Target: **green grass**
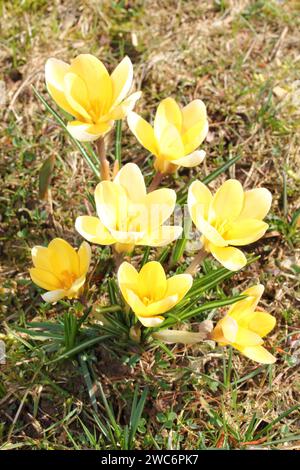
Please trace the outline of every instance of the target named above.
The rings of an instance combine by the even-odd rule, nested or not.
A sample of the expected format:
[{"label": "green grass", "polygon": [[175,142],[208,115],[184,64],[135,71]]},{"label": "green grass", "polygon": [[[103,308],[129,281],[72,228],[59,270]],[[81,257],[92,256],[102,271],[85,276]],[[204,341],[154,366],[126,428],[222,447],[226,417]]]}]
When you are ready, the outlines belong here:
[{"label": "green grass", "polygon": [[[181,449],[242,448],[299,449],[299,400],[300,396],[299,349],[300,318],[296,303],[299,296],[299,212],[297,208],[299,189],[299,163],[296,159],[299,137],[300,115],[296,100],[300,63],[297,59],[299,38],[299,10],[296,2],[248,1],[240,8],[233,2],[103,2],[104,6],[71,1],[52,4],[41,0],[1,3],[2,29],[1,80],[5,81],[6,103],[2,111],[0,176],[0,238],[1,268],[0,308],[1,336],[7,347],[7,364],[0,366],[0,449]],[[87,194],[92,194],[97,179],[90,167],[96,164],[88,147],[92,165],[87,165],[74,143],[57,125],[53,117],[34,95],[32,86],[57,110],[46,93],[42,71],[47,58],[54,55],[67,61],[76,53],[89,51],[100,57],[111,70],[126,52],[134,62],[136,81],[144,93],[136,109],[149,119],[160,99],[170,94],[185,103],[198,96],[207,104],[211,132],[204,147],[208,156],[200,172],[181,169],[181,177],[169,181],[178,189],[178,198],[184,203],[184,187],[193,177],[208,181],[213,171],[225,164],[225,172],[210,181],[213,188],[227,177],[238,177],[247,187],[266,186],[274,196],[268,236],[248,249],[260,257],[231,279],[225,274],[221,286],[213,284],[216,264],[208,260],[203,265],[203,275],[193,289],[200,297],[183,321],[192,326],[208,316],[217,319],[222,311],[215,303],[236,296],[254,281],[261,281],[267,288],[261,305],[277,317],[277,326],[270,338],[278,359],[274,366],[260,366],[227,349],[213,349],[209,342],[188,347],[163,345],[156,341],[138,346],[127,334],[135,325],[133,316],[126,316],[114,281],[108,281],[106,274],[114,265],[108,248],[93,247],[94,260],[93,295],[97,300],[91,312],[81,303],[61,302],[55,307],[42,303],[39,289],[31,283],[28,272],[31,263],[30,248],[36,244],[47,244],[51,238],[61,235],[77,247],[81,239],[74,229],[74,218],[86,211],[83,201]],[[139,162],[148,178],[152,171],[144,151],[122,123],[122,149],[110,141],[110,158]],[[179,262],[187,247],[180,242],[168,249],[146,251],[143,261],[153,257],[180,270]],[[56,161],[50,183],[53,206],[39,196],[39,176],[42,165],[49,158]],[[203,299],[202,279],[211,279],[210,287]],[[179,308],[166,321],[170,323],[185,310]],[[278,86],[287,92],[281,99],[273,90]],[[82,325],[77,319],[86,314],[86,322]],[[210,302],[211,310],[203,308],[203,302]],[[111,320],[102,327],[99,322],[104,318]],[[141,250],[134,255],[141,258]]]}]

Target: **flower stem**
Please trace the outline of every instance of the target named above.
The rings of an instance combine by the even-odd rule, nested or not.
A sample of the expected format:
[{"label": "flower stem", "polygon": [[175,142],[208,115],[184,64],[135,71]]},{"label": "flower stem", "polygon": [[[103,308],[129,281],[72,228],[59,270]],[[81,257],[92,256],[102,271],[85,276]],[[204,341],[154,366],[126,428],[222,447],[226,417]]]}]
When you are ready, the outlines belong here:
[{"label": "flower stem", "polygon": [[186,270],[185,273],[193,275],[196,274],[199,264],[206,258],[207,254],[208,254],[204,248],[202,248],[194,258],[189,266]]},{"label": "flower stem", "polygon": [[164,174],[160,172],[157,172],[154,176],[151,183],[148,188],[148,192],[152,192],[153,191],[158,187],[160,183],[163,178]]},{"label": "flower stem", "polygon": [[101,180],[110,180],[110,169],[108,160],[106,159],[106,155],[104,138],[100,137],[96,142],[97,151],[100,163],[100,166]]}]

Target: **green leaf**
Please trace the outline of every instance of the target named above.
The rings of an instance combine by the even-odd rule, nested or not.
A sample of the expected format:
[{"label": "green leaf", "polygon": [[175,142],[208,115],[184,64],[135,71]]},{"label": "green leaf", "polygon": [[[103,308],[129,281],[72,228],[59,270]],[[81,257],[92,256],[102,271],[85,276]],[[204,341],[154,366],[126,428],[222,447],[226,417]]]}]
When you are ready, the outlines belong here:
[{"label": "green leaf", "polygon": [[40,170],[39,175],[39,198],[43,200],[47,200],[48,196],[48,191],[51,181],[55,164],[55,157],[56,156],[52,155],[46,159],[43,164]]},{"label": "green leaf", "polygon": [[115,158],[118,162],[120,167],[121,165],[121,145],[122,127],[122,120],[117,120],[116,123],[116,129],[115,148]]}]

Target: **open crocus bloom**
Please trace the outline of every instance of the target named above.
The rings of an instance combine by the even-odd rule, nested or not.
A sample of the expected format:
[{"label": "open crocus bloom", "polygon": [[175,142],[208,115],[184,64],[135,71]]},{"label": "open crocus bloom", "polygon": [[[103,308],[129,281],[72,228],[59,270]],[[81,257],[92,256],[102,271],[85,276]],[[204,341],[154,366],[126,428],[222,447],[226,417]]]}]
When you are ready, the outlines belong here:
[{"label": "open crocus bloom", "polygon": [[175,171],[178,166],[189,167],[193,167],[201,163],[205,156],[204,150],[196,150],[204,140],[208,132],[208,124],[205,104],[199,99],[193,101],[181,109],[173,98],[166,98],[158,106],[155,117],[153,127],[137,114],[133,112],[128,113],[128,123],[129,127],[140,143],[156,157],[155,166],[156,170],[162,173],[171,173]]},{"label": "open crocus bloom", "polygon": [[230,345],[238,350],[247,357],[257,362],[265,364],[271,364],[276,361],[275,357],[262,346],[263,342],[262,338],[268,334],[274,327],[276,323],[276,319],[272,315],[260,310],[256,310],[257,305],[263,293],[264,289],[263,285],[256,285],[246,290],[243,294],[249,297],[233,304],[226,315],[218,322],[211,335],[211,339],[218,342],[222,346]]},{"label": "open crocus bloom", "polygon": [[164,223],[174,211],[176,199],[176,194],[174,190],[164,188],[156,190],[147,194],[143,176],[138,166],[132,163],[127,163],[118,173],[113,181],[103,181],[98,184],[95,191],[95,199],[98,217],[86,216],[77,217],[75,225],[76,229],[84,238],[93,243],[104,245],[116,244],[115,247],[118,252],[130,252],[135,245],[162,246],[171,242],[181,235],[182,227],[165,225]]},{"label": "open crocus bloom", "polygon": [[225,267],[230,270],[235,271],[241,269],[246,263],[246,258],[242,251],[233,246],[242,246],[255,242],[263,236],[268,228],[268,224],[262,221],[267,214],[270,208],[272,199],[271,193],[265,188],[257,188],[244,192],[242,185],[238,180],[230,179],[225,182],[217,191],[215,195],[213,196],[207,186],[197,180],[190,185],[188,195],[188,206],[191,217],[195,225],[202,234],[202,238],[205,250],[209,252]]},{"label": "open crocus bloom", "polygon": [[185,295],[192,286],[192,276],[188,274],[179,274],[167,279],[163,268],[159,262],[151,261],[144,265],[139,273],[131,264],[124,262],[122,263],[118,271],[118,283],[124,298],[143,325],[147,327],[153,327],[157,326],[165,320],[161,315],[169,310],[177,304]]},{"label": "open crocus bloom", "polygon": [[110,75],[103,63],[91,54],[80,54],[69,64],[55,58],[51,58],[46,62],[45,71],[46,82],[49,93],[59,106],[74,117],[74,121],[68,123],[67,127],[72,136],[80,141],[93,141],[108,132],[112,127],[115,120],[123,119],[133,108],[137,100],[141,96],[141,92],[137,92],[127,97],[132,85],[133,75],[133,67],[129,58],[125,57]]},{"label": "open crocus bloom", "polygon": [[64,240],[59,238],[55,238],[49,243],[48,247],[40,246],[36,246],[32,248],[32,258],[34,267],[29,270],[32,281],[40,287],[49,291],[42,295],[43,300],[50,302],[55,302],[65,297],[70,298],[77,298],[80,293],[85,282],[90,263],[91,255],[91,250],[88,242],[83,242],[77,252],[69,243]]}]

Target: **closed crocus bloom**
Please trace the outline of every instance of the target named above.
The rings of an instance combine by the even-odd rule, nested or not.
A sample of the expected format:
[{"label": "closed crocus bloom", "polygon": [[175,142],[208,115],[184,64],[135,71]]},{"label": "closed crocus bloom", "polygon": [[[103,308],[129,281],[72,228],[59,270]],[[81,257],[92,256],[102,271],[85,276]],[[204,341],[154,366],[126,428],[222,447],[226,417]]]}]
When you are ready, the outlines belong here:
[{"label": "closed crocus bloom", "polygon": [[276,323],[276,319],[271,315],[263,311],[256,309],[259,301],[265,288],[261,285],[257,285],[248,289],[243,293],[247,298],[233,304],[226,315],[218,322],[211,335],[211,339],[223,346],[230,345],[238,350],[247,357],[257,362],[265,364],[271,364],[276,361],[275,357],[262,346],[263,342],[262,338],[268,334],[274,327]]},{"label": "closed crocus bloom", "polygon": [[262,221],[269,211],[272,199],[271,193],[266,188],[257,188],[245,192],[240,182],[234,179],[230,179],[225,182],[217,191],[213,197],[208,187],[199,181],[193,182],[189,188],[188,197],[188,206],[191,217],[195,225],[202,234],[202,238],[205,250],[209,252],[225,267],[230,270],[235,271],[241,269],[246,263],[246,258],[242,251],[234,246],[243,246],[254,242],[261,238],[266,232],[268,224]]},{"label": "closed crocus bloom", "polygon": [[80,54],[69,64],[55,58],[51,58],[46,62],[45,71],[46,82],[49,93],[59,106],[74,117],[74,121],[68,123],[67,127],[72,136],[80,141],[93,141],[108,132],[112,127],[115,120],[123,119],[133,108],[137,100],[141,95],[140,91],[127,96],[132,86],[133,74],[133,67],[129,58],[125,57],[110,75],[103,63],[91,54]]},{"label": "closed crocus bloom", "polygon": [[163,268],[159,262],[152,261],[145,264],[139,272],[128,262],[123,262],[118,271],[118,283],[124,298],[143,325],[147,327],[155,327],[165,320],[161,315],[169,310],[177,304],[186,294],[192,286],[192,276],[188,274],[183,274],[175,275],[167,279]]},{"label": "closed crocus bloom", "polygon": [[176,195],[175,190],[164,188],[147,193],[143,176],[138,166],[132,163],[127,163],[118,173],[113,181],[103,181],[98,184],[95,191],[95,200],[98,217],[86,216],[81,216],[76,219],[75,227],[80,234],[90,242],[102,245],[116,244],[115,247],[118,252],[126,252],[131,251],[135,245],[159,246],[166,245],[180,236],[183,229],[179,226],[164,225],[165,221],[170,217],[174,210],[176,201]]},{"label": "closed crocus bloom", "polygon": [[201,163],[205,156],[204,150],[196,150],[204,140],[208,132],[208,124],[205,104],[199,99],[193,101],[181,109],[174,99],[170,98],[166,98],[158,106],[155,117],[153,127],[136,113],[130,112],[128,116],[128,124],[131,130],[139,142],[156,157],[154,166],[158,172],[165,173],[173,173],[179,166],[188,167],[193,167]]},{"label": "closed crocus bloom", "polygon": [[65,297],[70,298],[77,298],[80,294],[85,282],[90,263],[91,255],[91,250],[88,242],[83,242],[77,252],[69,243],[60,238],[55,238],[49,243],[48,247],[40,246],[36,246],[32,248],[32,258],[34,267],[29,270],[32,281],[40,287],[49,291],[42,295],[43,300],[50,302],[55,302]]}]

